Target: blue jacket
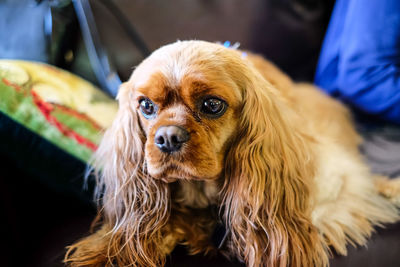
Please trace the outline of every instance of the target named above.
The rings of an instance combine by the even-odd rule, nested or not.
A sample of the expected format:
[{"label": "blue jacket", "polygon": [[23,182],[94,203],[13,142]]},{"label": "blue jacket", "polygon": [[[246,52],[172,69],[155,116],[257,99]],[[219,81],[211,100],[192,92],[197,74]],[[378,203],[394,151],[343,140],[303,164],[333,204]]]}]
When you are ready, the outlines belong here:
[{"label": "blue jacket", "polygon": [[360,110],[400,124],[400,0],[337,0],[331,18],[322,48],[314,82],[328,93],[341,99]]}]

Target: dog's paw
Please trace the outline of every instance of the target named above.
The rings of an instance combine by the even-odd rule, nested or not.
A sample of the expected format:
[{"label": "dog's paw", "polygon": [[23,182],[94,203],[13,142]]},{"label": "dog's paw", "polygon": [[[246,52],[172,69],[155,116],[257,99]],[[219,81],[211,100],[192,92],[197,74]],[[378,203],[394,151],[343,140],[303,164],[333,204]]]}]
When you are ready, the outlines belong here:
[{"label": "dog's paw", "polygon": [[400,177],[394,179],[390,179],[386,177],[377,177],[375,184],[377,189],[380,194],[387,198],[394,204],[398,207],[400,207]]}]

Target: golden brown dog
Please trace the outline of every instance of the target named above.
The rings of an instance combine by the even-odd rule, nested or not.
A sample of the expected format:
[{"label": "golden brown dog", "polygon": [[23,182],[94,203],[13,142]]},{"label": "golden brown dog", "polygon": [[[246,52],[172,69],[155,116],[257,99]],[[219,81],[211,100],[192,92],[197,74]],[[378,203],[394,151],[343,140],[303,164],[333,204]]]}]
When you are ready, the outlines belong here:
[{"label": "golden brown dog", "polygon": [[[106,133],[95,157],[94,165],[98,172],[98,189],[100,198],[99,230],[70,247],[65,261],[72,266],[160,266],[164,264],[166,256],[179,242],[187,245],[191,253],[207,252],[215,249],[210,241],[217,218],[210,207],[217,206],[228,233],[224,248],[227,254],[238,258],[250,266],[327,266],[331,248],[341,254],[346,254],[346,244],[364,244],[375,226],[399,220],[399,212],[391,200],[399,194],[397,183],[373,176],[357,151],[361,139],[352,126],[349,113],[344,106],[326,96],[310,85],[294,83],[274,66],[260,57],[249,54],[245,57],[240,51],[226,48],[221,45],[199,41],[184,41],[162,47],[139,65],[129,80],[121,86],[118,96],[120,107],[113,125]],[[378,188],[387,195],[381,195]]]}]

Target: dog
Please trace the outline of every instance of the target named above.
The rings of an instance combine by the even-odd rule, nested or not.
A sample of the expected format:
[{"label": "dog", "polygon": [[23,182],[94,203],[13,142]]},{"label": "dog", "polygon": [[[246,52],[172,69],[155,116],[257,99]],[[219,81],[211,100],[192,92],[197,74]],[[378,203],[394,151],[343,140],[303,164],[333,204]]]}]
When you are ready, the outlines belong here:
[{"label": "dog", "polygon": [[137,67],[128,81],[122,84],[118,93],[119,111],[111,127],[106,131],[92,164],[97,171],[97,190],[100,203],[97,231],[69,247],[64,261],[70,266],[163,266],[167,257],[177,244],[186,244],[190,253],[210,253],[216,249],[210,239],[217,222],[221,221],[226,229],[226,239],[222,246],[227,255],[238,258],[248,266],[327,266],[332,249],[345,256],[347,243],[364,245],[374,226],[399,221],[399,210],[394,201],[400,196],[399,180],[391,180],[371,174],[358,150],[361,138],[355,131],[349,110],[310,84],[295,83],[271,63],[257,55],[202,41],[179,41],[156,50]]}]

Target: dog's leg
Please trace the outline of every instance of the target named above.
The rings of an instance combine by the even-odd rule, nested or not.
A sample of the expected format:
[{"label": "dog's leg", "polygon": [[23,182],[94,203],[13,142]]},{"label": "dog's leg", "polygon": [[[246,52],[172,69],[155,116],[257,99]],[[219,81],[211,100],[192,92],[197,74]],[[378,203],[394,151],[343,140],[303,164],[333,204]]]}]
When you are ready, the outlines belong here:
[{"label": "dog's leg", "polygon": [[383,176],[379,175],[375,176],[375,185],[379,193],[387,198],[398,207],[400,207],[400,177],[392,179],[387,178],[389,177]]},{"label": "dog's leg", "polygon": [[[65,266],[74,267],[80,267],[87,266],[100,267],[123,266],[133,263],[133,260],[129,256],[130,251],[128,249],[122,250],[119,243],[113,243],[112,235],[112,231],[110,227],[104,224],[98,231],[87,237],[68,247],[68,250],[64,259]],[[183,238],[183,234],[176,231],[172,231],[171,225],[167,224],[163,230],[165,236],[162,243],[158,248],[161,256],[164,257],[172,252],[175,247]],[[136,262],[134,266],[151,266]]]},{"label": "dog's leg", "polygon": [[64,259],[64,263],[68,266],[72,267],[89,266],[99,267],[104,266],[111,266],[113,262],[108,262],[107,253],[107,246],[110,240],[110,235],[108,234],[109,228],[104,225],[103,227],[93,234],[83,239],[72,245],[67,248],[68,250]]}]

